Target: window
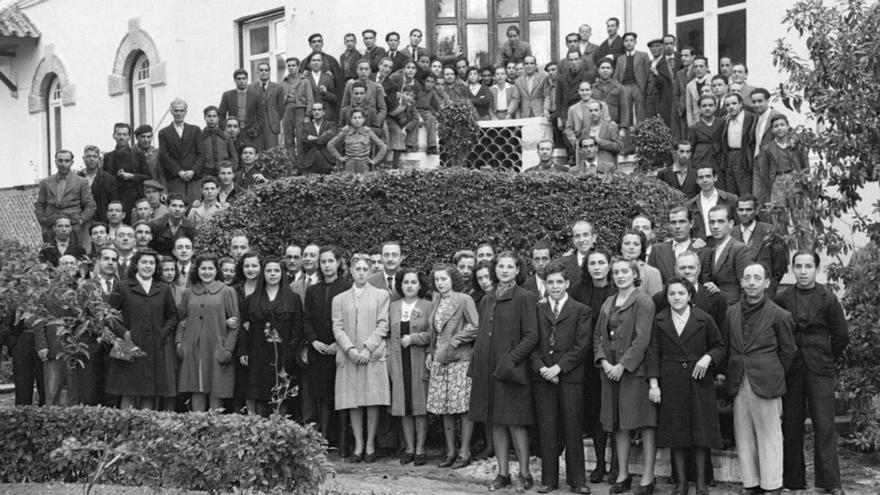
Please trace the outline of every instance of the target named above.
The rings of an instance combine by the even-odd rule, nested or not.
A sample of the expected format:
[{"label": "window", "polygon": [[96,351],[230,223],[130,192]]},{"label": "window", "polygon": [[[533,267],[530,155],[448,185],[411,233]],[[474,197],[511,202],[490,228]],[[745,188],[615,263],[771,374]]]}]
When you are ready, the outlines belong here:
[{"label": "window", "polygon": [[670,17],[672,25],[670,27],[677,35],[679,48],[690,46],[707,57],[714,73],[718,73],[717,68],[720,57],[730,57],[733,63],[741,62],[747,64],[747,41],[746,4],[745,0],[670,0]]},{"label": "window", "polygon": [[140,53],[134,60],[130,74],[130,121],[135,128],[141,125],[148,124],[152,125],[153,121],[152,114],[152,91],[150,83],[151,69],[149,60],[144,53]]},{"label": "window", "polygon": [[499,55],[499,47],[507,41],[506,30],[511,25],[519,26],[521,39],[530,43],[532,52],[540,66],[558,58],[557,35],[557,0],[427,0],[427,20],[428,32],[435,32],[435,39],[429,41],[429,48],[440,57],[454,58],[460,49],[471,65],[482,66],[496,63]]},{"label": "window", "polygon": [[54,155],[56,151],[63,149],[62,138],[62,86],[59,78],[54,76],[47,93],[47,152],[47,170],[51,175],[54,162]]},{"label": "window", "polygon": [[286,25],[283,11],[272,11],[240,22],[241,34],[241,66],[247,69],[253,81],[257,80],[257,69],[259,64],[266,63],[274,64],[271,80],[277,82],[282,80],[286,74],[286,67],[285,63],[287,42]]}]

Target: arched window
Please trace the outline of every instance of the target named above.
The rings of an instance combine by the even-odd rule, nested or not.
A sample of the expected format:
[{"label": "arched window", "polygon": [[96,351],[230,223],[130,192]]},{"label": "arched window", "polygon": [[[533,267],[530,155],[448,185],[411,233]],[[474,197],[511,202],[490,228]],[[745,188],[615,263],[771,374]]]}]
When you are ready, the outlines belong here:
[{"label": "arched window", "polygon": [[62,87],[60,79],[54,75],[46,95],[47,100],[46,104],[47,112],[47,129],[48,173],[51,174],[54,162],[53,158],[56,151],[62,149]]},{"label": "arched window", "polygon": [[152,125],[153,121],[152,114],[152,89],[150,84],[151,70],[149,59],[144,53],[140,53],[134,59],[130,73],[130,120],[135,128],[141,125],[148,124]]}]

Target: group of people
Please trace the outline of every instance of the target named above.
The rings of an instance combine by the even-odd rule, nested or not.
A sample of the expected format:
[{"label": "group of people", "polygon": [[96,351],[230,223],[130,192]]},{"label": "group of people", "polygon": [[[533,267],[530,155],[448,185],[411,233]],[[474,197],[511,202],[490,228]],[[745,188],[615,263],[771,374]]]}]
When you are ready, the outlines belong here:
[{"label": "group of people", "polygon": [[[428,274],[406,267],[403,245],[393,240],[367,252],[346,257],[338,247],[290,244],[281,257],[252,251],[246,235],[232,236],[227,257],[193,253],[194,225],[182,194],[169,194],[164,216],[157,222],[138,220],[133,227],[121,222],[123,207],[111,200],[106,214],[118,224],[91,224],[91,264],[81,262],[86,253],[71,237],[71,214],[56,213],[52,242],[41,253],[41,259],[95,287],[123,316],[110,330],[146,352],[132,361],[109,358],[108,349],[89,336],[90,358],[83,369],[68,370],[52,328],[19,329],[13,350],[17,403],[30,403],[35,381],[46,404],[58,404],[66,382],[69,402],[198,412],[215,407],[266,415],[274,408],[304,422],[313,422],[353,462],[375,461],[377,435],[387,434],[389,417],[398,418],[402,436],[401,463],[426,464],[427,414],[441,415],[446,443],[441,466],[460,468],[494,453],[500,470],[490,489],[512,485],[507,463],[511,444],[520,467],[518,485],[528,489],[536,483],[529,469],[530,443],[542,458],[541,493],[559,488],[559,454],[565,450],[567,483],[580,494],[607,477],[613,494],[629,491],[633,479],[627,468],[632,432],[640,431],[645,465],[635,493],[652,493],[656,482],[653,471],[656,448],[671,447],[677,492],[686,493],[691,479],[706,494],[711,477],[710,449],[722,447],[716,381],[733,400],[732,427],[748,494],[806,487],[803,453],[804,416],[808,405],[816,437],[817,486],[841,494],[834,423],[835,362],[848,343],[846,319],[834,294],[815,282],[819,259],[813,252],[797,252],[791,259],[797,285],[777,294],[777,285],[789,266],[789,253],[771,226],[755,219],[759,203],[753,195],[737,197],[715,189],[715,169],[701,166],[697,172],[700,191],[691,201],[668,212],[668,240],[655,239],[654,219],[638,214],[619,240],[609,239],[598,249],[593,223],[579,220],[571,227],[572,251],[560,257],[548,244],[539,243],[530,250],[530,272],[517,253],[484,244],[436,263]],[[581,437],[592,436],[598,463],[587,479]],[[475,424],[482,425],[484,451],[474,455]],[[148,200],[129,214],[152,213]],[[611,439],[612,458],[606,467],[606,449]]]}]

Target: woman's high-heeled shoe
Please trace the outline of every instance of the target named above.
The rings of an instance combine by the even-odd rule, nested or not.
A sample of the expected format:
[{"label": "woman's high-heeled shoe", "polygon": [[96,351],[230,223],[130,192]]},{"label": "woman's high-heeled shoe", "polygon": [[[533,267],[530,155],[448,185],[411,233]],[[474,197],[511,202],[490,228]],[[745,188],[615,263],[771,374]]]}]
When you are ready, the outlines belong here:
[{"label": "woman's high-heeled shoe", "polygon": [[438,465],[438,467],[445,468],[451,467],[455,462],[457,459],[457,453],[456,453],[449,457],[448,457],[442,462]]},{"label": "woman's high-heeled shoe", "polygon": [[615,481],[609,489],[609,493],[613,494],[617,494],[624,493],[630,490],[632,481],[632,474],[628,474],[624,480],[620,482]]},{"label": "woman's high-heeled shoe", "polygon": [[656,485],[656,477],[650,484],[646,485],[639,485],[634,491],[634,495],[651,495]]}]

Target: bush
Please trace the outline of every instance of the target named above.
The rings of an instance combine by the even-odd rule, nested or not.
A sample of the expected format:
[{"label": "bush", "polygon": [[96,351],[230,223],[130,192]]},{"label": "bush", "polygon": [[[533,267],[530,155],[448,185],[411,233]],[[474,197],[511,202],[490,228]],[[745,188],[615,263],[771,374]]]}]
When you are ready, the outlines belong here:
[{"label": "bush", "polygon": [[681,194],[662,183],[642,176],[615,175],[611,178],[577,177],[565,174],[520,174],[453,168],[433,171],[415,170],[397,170],[359,175],[341,174],[288,178],[254,188],[200,229],[196,249],[216,252],[225,250],[234,231],[247,233],[254,247],[263,253],[280,253],[288,242],[336,244],[349,254],[354,250],[362,251],[385,240],[396,239],[402,241],[407,264],[426,269],[438,260],[448,260],[455,251],[487,241],[525,253],[535,241],[546,240],[560,253],[570,248],[570,226],[576,219],[585,218],[595,221],[599,243],[616,246],[621,233],[637,213],[644,213],[659,221],[668,208],[684,199]]},{"label": "bush", "polygon": [[660,169],[672,163],[672,137],[669,129],[660,116],[654,116],[640,122],[633,131],[632,138],[634,148],[637,156],[637,169],[645,172]]},{"label": "bush", "polygon": [[297,175],[298,171],[291,160],[286,150],[283,146],[279,146],[266,150],[258,155],[255,167],[256,171],[263,174],[268,180],[275,180],[285,177]]},{"label": "bush", "polygon": [[204,413],[182,414],[79,406],[66,408],[30,406],[0,409],[0,483],[57,481],[86,482],[98,468],[102,453],[109,451],[120,455],[120,460],[104,472],[101,482],[131,486],[146,486],[206,490],[212,493],[249,489],[262,492],[277,491],[300,494],[315,493],[327,474],[333,469],[326,459],[323,438],[314,430],[277,416],[267,419],[251,416]]},{"label": "bush", "polygon": [[477,115],[475,107],[469,100],[456,100],[451,104],[441,109],[437,116],[441,152],[441,163],[445,166],[454,166],[461,167],[465,166],[464,160],[477,142],[479,135],[479,128],[477,124]]}]

